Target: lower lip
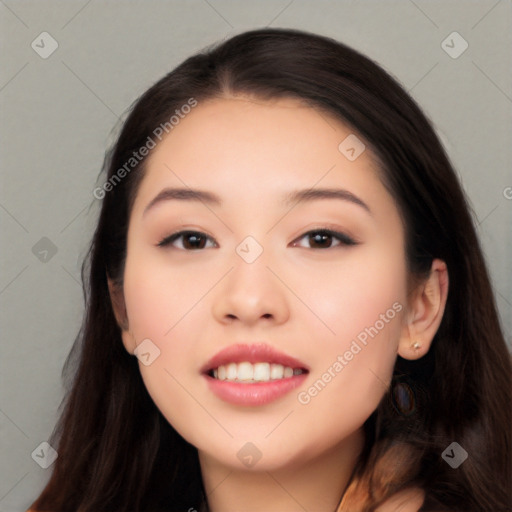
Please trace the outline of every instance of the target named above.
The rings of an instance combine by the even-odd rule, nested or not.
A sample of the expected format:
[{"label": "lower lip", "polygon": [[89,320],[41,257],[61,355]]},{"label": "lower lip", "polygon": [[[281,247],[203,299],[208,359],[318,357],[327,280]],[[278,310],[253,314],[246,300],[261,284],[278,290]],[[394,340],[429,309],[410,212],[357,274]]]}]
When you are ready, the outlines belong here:
[{"label": "lower lip", "polygon": [[302,384],[308,374],[304,373],[299,375],[295,375],[287,378],[264,382],[253,383],[247,384],[217,379],[205,374],[205,376],[211,391],[222,400],[236,405],[249,406],[257,406],[266,404],[276,400],[285,395]]}]

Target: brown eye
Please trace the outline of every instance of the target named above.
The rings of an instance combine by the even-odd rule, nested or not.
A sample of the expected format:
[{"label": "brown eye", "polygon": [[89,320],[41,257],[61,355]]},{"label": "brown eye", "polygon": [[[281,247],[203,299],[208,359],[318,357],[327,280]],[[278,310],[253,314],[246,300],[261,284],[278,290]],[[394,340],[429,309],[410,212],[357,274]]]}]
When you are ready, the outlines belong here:
[{"label": "brown eye", "polygon": [[[307,237],[312,249],[327,249],[339,246],[347,246],[356,245],[355,241],[343,233],[323,229],[321,230],[314,230],[304,234],[299,240],[301,240]],[[333,245],[333,240],[338,242]]]},{"label": "brown eye", "polygon": [[322,233],[319,232],[308,235],[309,239],[312,243],[314,248],[328,248],[332,246],[333,240],[333,236],[329,233]]},{"label": "brown eye", "polygon": [[157,244],[159,247],[163,247],[173,245],[176,240],[182,239],[183,241],[181,249],[186,250],[193,250],[204,249],[208,239],[212,240],[206,234],[194,231],[182,231],[173,234],[167,237],[162,240]]}]

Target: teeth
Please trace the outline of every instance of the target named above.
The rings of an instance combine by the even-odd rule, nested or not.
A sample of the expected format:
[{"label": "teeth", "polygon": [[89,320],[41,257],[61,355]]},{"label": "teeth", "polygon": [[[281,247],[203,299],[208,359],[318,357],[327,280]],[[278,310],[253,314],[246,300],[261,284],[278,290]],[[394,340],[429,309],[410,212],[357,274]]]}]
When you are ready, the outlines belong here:
[{"label": "teeth", "polygon": [[263,362],[252,364],[248,362],[243,362],[239,363],[231,363],[220,366],[213,370],[213,377],[221,380],[238,381],[246,383],[264,382],[272,380],[276,380],[291,377],[295,375],[299,375],[304,372],[300,369],[295,369],[278,364]]},{"label": "teeth", "polygon": [[270,367],[270,378],[273,379],[279,379],[283,378],[284,372],[284,368],[282,365],[278,364],[271,364]]},{"label": "teeth", "polygon": [[253,365],[247,362],[243,362],[238,364],[238,372],[236,376],[237,380],[244,380],[244,381],[253,379],[254,371]]},{"label": "teeth", "polygon": [[256,381],[266,381],[270,380],[270,364],[268,363],[256,363],[254,366],[254,372],[253,379]]},{"label": "teeth", "polygon": [[232,363],[228,365],[227,364],[226,377],[226,378],[231,380],[236,379],[237,375],[237,365],[236,363]]}]

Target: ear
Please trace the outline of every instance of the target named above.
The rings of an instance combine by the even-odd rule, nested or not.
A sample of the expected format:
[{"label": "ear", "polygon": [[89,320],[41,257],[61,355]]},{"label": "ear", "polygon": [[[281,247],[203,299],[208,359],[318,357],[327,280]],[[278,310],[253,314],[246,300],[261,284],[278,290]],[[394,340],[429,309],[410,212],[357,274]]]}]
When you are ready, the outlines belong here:
[{"label": "ear", "polygon": [[133,355],[136,345],[135,340],[129,328],[127,313],[122,286],[115,284],[112,279],[107,277],[108,286],[110,298],[113,310],[118,326],[120,327],[123,344],[128,352]]},{"label": "ear", "polygon": [[449,278],[446,264],[438,259],[433,260],[429,277],[417,288],[410,302],[399,342],[398,353],[404,359],[414,360],[423,357],[429,350],[434,337],[441,323],[445,309],[448,294]]}]

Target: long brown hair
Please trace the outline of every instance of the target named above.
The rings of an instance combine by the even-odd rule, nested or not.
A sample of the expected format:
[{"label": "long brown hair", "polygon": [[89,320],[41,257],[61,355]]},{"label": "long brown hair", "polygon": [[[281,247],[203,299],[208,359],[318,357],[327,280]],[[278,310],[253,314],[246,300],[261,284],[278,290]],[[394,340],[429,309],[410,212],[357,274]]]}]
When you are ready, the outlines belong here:
[{"label": "long brown hair", "polygon": [[[288,29],[264,29],[245,32],[189,58],[147,90],[132,107],[113,148],[107,154],[104,165],[105,179],[110,180],[166,121],[191,98],[199,102],[234,92],[264,99],[295,97],[331,114],[352,128],[365,142],[380,162],[381,180],[395,199],[405,225],[409,274],[420,279],[428,275],[434,257],[446,262],[450,278],[450,288],[443,320],[427,355],[413,362],[397,357],[392,383],[378,407],[365,423],[366,444],[340,505],[340,510],[369,512],[399,490],[415,485],[424,489],[426,498],[421,510],[480,511],[509,511],[511,500],[511,358],[501,328],[489,277],[465,196],[447,156],[428,119],[398,83],[372,60],[344,45],[326,37]],[[145,168],[146,156],[104,193],[98,225],[82,270],[86,307],[83,324],[62,372],[69,381],[69,389],[62,403],[63,411],[49,442],[59,451],[50,480],[34,505],[35,509],[63,512],[185,511],[200,507],[205,498],[196,448],[187,443],[164,418],[151,399],[140,376],[137,359],[126,353],[112,308],[107,283],[107,275],[122,287],[129,213]],[[454,469],[441,456],[450,443],[457,442],[468,454],[468,459]]]}]

